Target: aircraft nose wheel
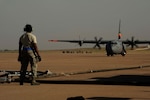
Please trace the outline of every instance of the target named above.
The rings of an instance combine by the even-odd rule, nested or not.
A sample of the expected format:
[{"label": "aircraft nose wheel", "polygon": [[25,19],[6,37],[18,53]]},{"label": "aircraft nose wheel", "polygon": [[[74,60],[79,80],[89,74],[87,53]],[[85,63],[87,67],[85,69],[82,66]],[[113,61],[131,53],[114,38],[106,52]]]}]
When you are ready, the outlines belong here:
[{"label": "aircraft nose wheel", "polygon": [[124,56],[127,54],[124,52],[122,52],[121,55]]}]

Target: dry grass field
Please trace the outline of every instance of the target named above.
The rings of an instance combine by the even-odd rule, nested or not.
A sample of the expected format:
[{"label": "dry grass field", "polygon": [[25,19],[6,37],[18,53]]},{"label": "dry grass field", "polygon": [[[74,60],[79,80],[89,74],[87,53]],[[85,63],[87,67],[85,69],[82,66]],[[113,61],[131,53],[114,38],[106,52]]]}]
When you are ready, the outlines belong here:
[{"label": "dry grass field", "polygon": [[[54,77],[42,79],[40,80],[46,80],[51,82],[48,84],[42,83],[38,86],[32,86],[28,83],[25,83],[25,85],[21,86],[17,83],[8,83],[0,84],[0,96],[1,100],[11,100],[9,99],[18,100],[46,100],[65,100],[69,97],[82,96],[86,98],[86,100],[150,100],[150,85],[146,85],[138,86],[135,84],[129,84],[134,78],[139,79],[141,83],[140,76],[150,76],[150,72],[150,67],[146,67],[134,69],[126,69],[129,68],[141,66],[150,66],[150,50],[141,51],[129,50],[128,49],[127,54],[124,58],[120,55],[116,55],[112,57],[107,57],[104,50],[99,51],[95,50],[87,50],[93,53],[62,53],[62,51],[41,51],[42,61],[38,65],[38,71],[44,71],[48,69],[52,72],[57,73],[65,74],[66,73],[73,73],[90,71],[94,71],[107,70],[103,72],[90,73],[71,75],[66,75],[59,77]],[[20,70],[20,64],[17,60],[18,54],[17,52],[0,52],[0,70]],[[104,84],[99,83],[95,84],[97,79],[101,80],[105,78],[111,78],[111,81],[107,81],[110,83]],[[122,77],[117,80],[110,77],[117,77],[124,76],[128,77],[124,81]],[[125,69],[123,70],[114,70],[106,71],[110,69]],[[150,82],[150,77],[149,80],[141,80]],[[127,79],[132,77],[132,80],[127,80]],[[30,70],[30,65],[27,69]],[[128,83],[127,85],[123,83]]]}]

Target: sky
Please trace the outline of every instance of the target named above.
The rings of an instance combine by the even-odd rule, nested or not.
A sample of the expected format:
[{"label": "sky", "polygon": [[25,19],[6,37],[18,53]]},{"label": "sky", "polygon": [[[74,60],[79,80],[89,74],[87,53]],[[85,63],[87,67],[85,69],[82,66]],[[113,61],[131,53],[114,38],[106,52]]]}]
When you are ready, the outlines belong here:
[{"label": "sky", "polygon": [[[6,49],[10,50],[14,50],[18,49],[18,45],[19,37],[24,33],[23,29],[26,24],[31,24],[33,27],[33,34],[35,34],[37,38],[38,44],[38,48],[41,50],[64,49],[67,48],[76,48],[80,47],[76,44],[68,43],[53,43],[47,41],[49,40],[55,39],[62,40],[77,40],[81,39],[86,40],[94,40],[95,35],[98,38],[103,37],[103,40],[110,40],[117,39],[117,36],[119,24],[119,20],[121,19],[121,32],[123,36],[122,39],[124,40],[131,39],[132,36],[139,40],[150,40],[150,11],[149,13],[150,7],[150,0],[0,0],[0,30],[1,34],[0,39],[0,50],[4,50]],[[95,45],[83,45],[83,47],[92,47]]]}]

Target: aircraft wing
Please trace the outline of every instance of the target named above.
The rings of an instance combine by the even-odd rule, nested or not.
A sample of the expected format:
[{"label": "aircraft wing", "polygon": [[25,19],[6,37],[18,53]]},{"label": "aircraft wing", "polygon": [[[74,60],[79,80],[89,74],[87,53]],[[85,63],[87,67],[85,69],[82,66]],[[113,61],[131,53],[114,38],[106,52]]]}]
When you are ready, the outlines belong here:
[{"label": "aircraft wing", "polygon": [[105,44],[109,42],[110,40],[97,41],[91,40],[85,40],[84,43],[94,44],[98,43],[101,44]]},{"label": "aircraft wing", "polygon": [[47,40],[50,42],[65,42],[78,43],[82,41],[78,40]]},{"label": "aircraft wing", "polygon": [[98,41],[97,38],[94,39],[96,40],[47,40],[50,42],[64,42],[77,43],[81,46],[83,46],[81,45],[86,43],[91,44],[95,44],[94,49],[97,45],[97,47],[101,48],[100,45],[101,44],[105,44],[109,42],[111,40],[102,40],[102,39],[101,37]]},{"label": "aircraft wing", "polygon": [[150,41],[130,41],[126,40],[128,41],[121,41],[125,44],[129,44],[133,42],[133,43],[138,44],[150,44]]},{"label": "aircraft wing", "polygon": [[[86,43],[91,43],[92,44],[97,43],[97,41],[91,40],[49,40],[49,42],[64,42],[77,43],[81,42]],[[100,44],[105,44],[110,41],[105,40],[107,41],[101,41]]]},{"label": "aircraft wing", "polygon": [[138,47],[138,44],[150,44],[150,41],[146,41],[145,39],[145,41],[141,41],[137,40],[133,41],[135,40],[134,39],[130,40],[123,41],[122,40],[123,44],[127,44],[127,46],[131,46],[131,49],[134,49],[134,47]]}]

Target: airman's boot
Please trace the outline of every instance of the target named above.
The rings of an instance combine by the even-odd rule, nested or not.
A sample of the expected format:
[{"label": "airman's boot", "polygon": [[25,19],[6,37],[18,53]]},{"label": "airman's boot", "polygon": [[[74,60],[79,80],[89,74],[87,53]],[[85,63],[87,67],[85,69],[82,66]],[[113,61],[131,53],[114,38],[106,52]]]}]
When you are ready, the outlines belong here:
[{"label": "airman's boot", "polygon": [[35,77],[33,77],[31,84],[32,85],[40,85],[40,83],[36,82]]},{"label": "airman's boot", "polygon": [[24,79],[24,77],[21,73],[20,78],[20,85],[23,85]]},{"label": "airman's boot", "polygon": [[32,82],[31,85],[40,85],[40,83],[38,82]]}]

